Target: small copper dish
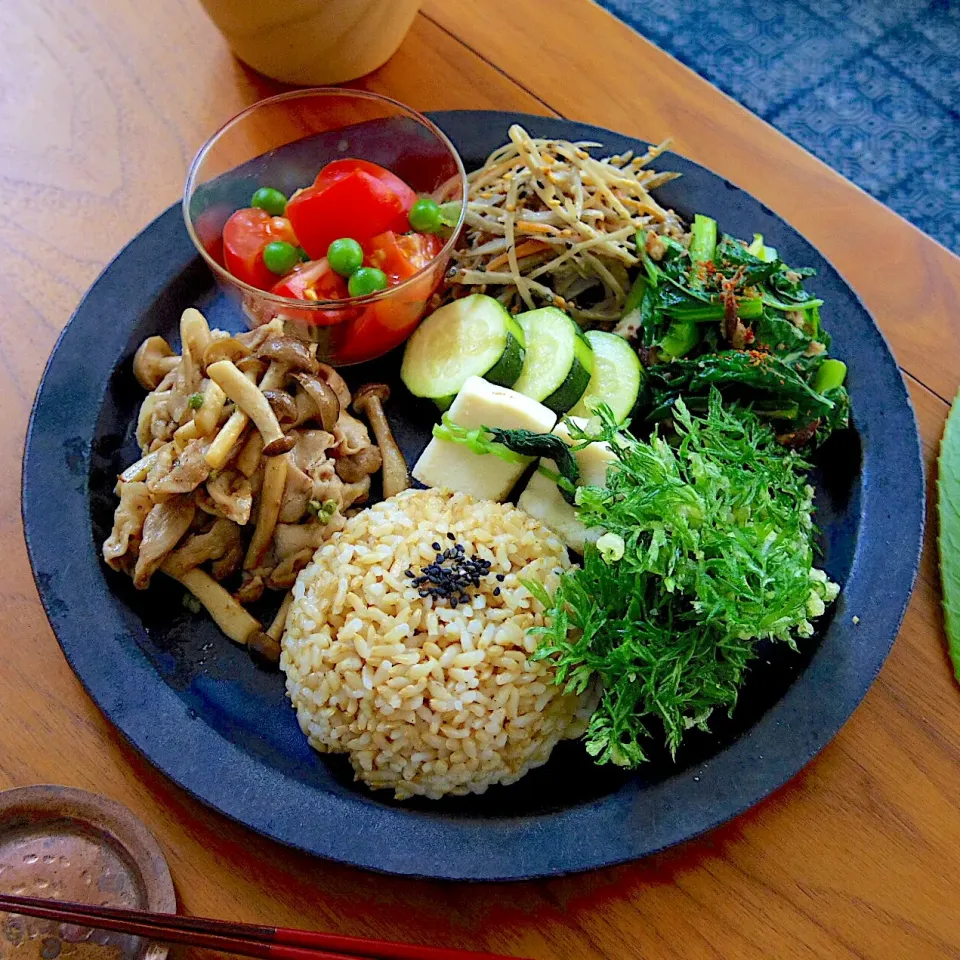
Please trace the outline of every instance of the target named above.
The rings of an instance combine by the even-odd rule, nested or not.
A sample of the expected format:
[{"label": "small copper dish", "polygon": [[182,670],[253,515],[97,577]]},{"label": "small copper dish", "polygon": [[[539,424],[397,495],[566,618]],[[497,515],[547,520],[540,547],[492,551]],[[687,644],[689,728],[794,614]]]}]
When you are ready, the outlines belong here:
[{"label": "small copper dish", "polygon": [[[163,853],[150,832],[127,808],[112,800],[74,788],[51,785],[37,785],[0,792],[0,892],[170,913],[176,913],[175,891]],[[165,960],[168,947],[133,937],[0,912],[0,960]]]}]

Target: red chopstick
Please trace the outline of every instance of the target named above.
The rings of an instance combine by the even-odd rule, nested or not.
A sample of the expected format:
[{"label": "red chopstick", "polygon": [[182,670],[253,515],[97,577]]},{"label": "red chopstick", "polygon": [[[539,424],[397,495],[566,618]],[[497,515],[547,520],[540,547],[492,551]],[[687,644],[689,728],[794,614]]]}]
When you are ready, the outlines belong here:
[{"label": "red chopstick", "polygon": [[184,944],[270,960],[514,960],[502,955],[423,946],[288,928],[282,928],[92,905],[73,902],[0,894],[0,910],[39,918],[108,930],[160,941]]}]

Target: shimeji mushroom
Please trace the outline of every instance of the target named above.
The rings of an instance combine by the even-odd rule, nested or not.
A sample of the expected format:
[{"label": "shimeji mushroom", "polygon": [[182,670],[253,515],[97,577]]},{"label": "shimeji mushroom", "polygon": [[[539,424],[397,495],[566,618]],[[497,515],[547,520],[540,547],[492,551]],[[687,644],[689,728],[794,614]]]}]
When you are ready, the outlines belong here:
[{"label": "shimeji mushroom", "polygon": [[206,459],[211,469],[221,469],[230,457],[231,453],[248,425],[250,418],[243,411],[238,409],[233,412],[216,436],[206,454]]},{"label": "shimeji mushroom", "polygon": [[333,390],[337,397],[342,408],[348,407],[351,401],[351,396],[350,391],[346,383],[337,371],[332,367],[323,363],[318,364],[319,369],[318,376]]},{"label": "shimeji mushroom", "polygon": [[240,645],[247,645],[262,629],[260,623],[237,602],[229,592],[198,566],[185,571],[178,569],[174,562],[160,567],[163,572],[179,582],[202,604],[223,632],[231,639]]},{"label": "shimeji mushroom", "polygon": [[183,355],[190,357],[192,362],[198,367],[202,368],[205,353],[212,341],[210,328],[203,314],[195,308],[190,307],[183,311],[180,322],[180,331]]},{"label": "shimeji mushroom", "polygon": [[262,390],[262,392],[273,410],[281,428],[290,427],[296,423],[298,415],[298,410],[296,402],[290,394],[282,390]]},{"label": "shimeji mushroom", "polygon": [[166,375],[180,364],[180,357],[175,354],[165,339],[160,336],[152,336],[145,339],[135,353],[133,364],[133,369],[136,379],[145,390],[154,391]]},{"label": "shimeji mushroom", "polygon": [[255,355],[259,358],[282,363],[290,369],[302,370],[308,373],[317,374],[319,367],[318,362],[303,342],[295,338],[282,336],[269,338],[260,346]]},{"label": "shimeji mushroom", "polygon": [[375,435],[382,459],[382,484],[384,497],[388,498],[401,492],[410,486],[409,474],[405,460],[397,445],[381,405],[388,400],[390,395],[389,387],[384,384],[367,384],[359,388],[354,397],[353,407],[357,413],[366,416]]},{"label": "shimeji mushroom", "polygon": [[263,480],[259,494],[256,526],[242,567],[248,571],[253,570],[260,566],[273,536],[280,510],[287,477],[287,458],[280,456],[266,459]]},{"label": "shimeji mushroom", "polygon": [[293,600],[293,596],[292,592],[287,592],[282,603],[269,627],[265,632],[278,643],[281,639],[286,626],[289,613]]},{"label": "shimeji mushroom", "polygon": [[263,447],[263,439],[260,433],[256,431],[251,431],[234,462],[236,469],[249,479],[254,475],[259,465]]},{"label": "shimeji mushroom", "polygon": [[313,417],[318,418],[324,430],[332,433],[340,414],[341,404],[336,392],[326,381],[306,372],[295,372],[290,375],[301,388],[303,396],[307,397],[312,403],[315,409],[307,415],[305,410],[301,409],[300,400],[297,401],[298,411],[298,422]]},{"label": "shimeji mushroom", "polygon": [[160,458],[162,452],[169,444],[169,442],[162,447],[145,455],[125,469],[118,477],[118,487],[125,483],[143,481]]},{"label": "shimeji mushroom", "polygon": [[220,337],[211,340],[203,354],[203,363],[205,369],[214,363],[224,360],[229,360],[236,362],[251,355],[251,349],[233,337]]},{"label": "shimeji mushroom", "polygon": [[215,430],[219,422],[226,400],[226,395],[220,386],[210,379],[204,388],[201,405],[194,415],[194,422],[200,435],[205,436]]},{"label": "shimeji mushroom", "polygon": [[207,375],[222,388],[227,397],[236,403],[239,409],[254,422],[264,439],[263,456],[272,457],[287,452],[294,446],[295,438],[285,436],[267,399],[258,387],[244,376],[233,362],[224,359],[207,367]]}]

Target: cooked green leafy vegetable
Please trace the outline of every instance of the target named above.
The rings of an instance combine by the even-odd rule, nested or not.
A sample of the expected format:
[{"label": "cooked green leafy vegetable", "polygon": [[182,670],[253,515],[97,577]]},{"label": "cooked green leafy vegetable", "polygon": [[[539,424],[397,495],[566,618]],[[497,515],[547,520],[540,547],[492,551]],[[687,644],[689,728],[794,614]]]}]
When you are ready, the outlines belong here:
[{"label": "cooked green leafy vegetable", "polygon": [[563,439],[553,433],[538,433],[523,429],[507,429],[492,427],[486,427],[492,441],[501,444],[514,452],[525,456],[546,458],[555,461],[560,478],[555,478],[561,493],[567,501],[573,503],[573,494],[580,477],[579,467],[570,447]]},{"label": "cooked green leafy vegetable", "polygon": [[756,403],[755,410],[766,418],[781,421],[793,421],[808,425],[814,422],[826,425],[831,429],[845,427],[848,421],[849,407],[846,391],[834,381],[833,368],[829,368],[830,378],[823,378],[829,389],[820,394],[795,367],[782,361],[775,354],[756,351],[727,350],[693,359],[678,360],[653,366],[649,370],[649,389],[655,405],[648,415],[648,420],[659,421],[670,414],[677,399],[683,397],[695,408],[697,396],[704,398],[711,387],[729,388],[727,396],[748,401],[760,398],[768,403]]},{"label": "cooked green leafy vegetable", "polygon": [[688,248],[673,239],[638,233],[635,245],[643,267],[630,292],[617,333],[639,341],[638,353],[651,376],[646,396],[648,421],[657,422],[670,416],[675,401],[681,395],[692,409],[705,407],[707,394],[716,386],[726,398],[751,402],[772,421],[783,442],[796,446],[824,441],[833,430],[848,426],[849,403],[844,385],[845,365],[827,356],[831,340],[821,326],[819,309],[824,303],[805,290],[802,282],[815,271],[788,267],[758,233],[750,245],[718,232],[715,220],[698,214],[693,221]]},{"label": "cooked green leafy vegetable", "polygon": [[576,491],[577,515],[588,527],[604,527],[603,546],[588,546],[582,567],[565,572],[553,597],[535,584],[527,585],[547,608],[550,625],[542,629],[536,656],[554,661],[558,683],[581,693],[599,681],[602,693],[587,734],[587,750],[599,761],[633,767],[647,759],[641,742],[662,727],[668,748],[675,752],[688,728],[705,729],[714,709],[732,710],[758,640],[773,639],[795,647],[796,639],[813,634],[811,619],[820,615],[839,590],[814,564],[812,490],[804,476],[809,465],[795,452],[779,444],[771,427],[749,409],[722,403],[719,392],[711,386],[705,413],[695,416],[679,398],[672,409],[677,435],[671,444],[655,430],[648,443],[619,428],[610,410],[598,409],[602,427],[596,435],[568,424],[576,442],[609,441],[619,461],[607,474],[607,487],[582,486]]},{"label": "cooked green leafy vegetable", "polygon": [[689,248],[689,254],[691,261],[695,266],[714,261],[717,245],[717,224],[714,219],[696,213],[691,231],[691,240]]},{"label": "cooked green leafy vegetable", "polygon": [[938,465],[939,554],[945,623],[949,652],[958,681],[960,681],[960,396],[957,397],[950,412],[943,435]]}]

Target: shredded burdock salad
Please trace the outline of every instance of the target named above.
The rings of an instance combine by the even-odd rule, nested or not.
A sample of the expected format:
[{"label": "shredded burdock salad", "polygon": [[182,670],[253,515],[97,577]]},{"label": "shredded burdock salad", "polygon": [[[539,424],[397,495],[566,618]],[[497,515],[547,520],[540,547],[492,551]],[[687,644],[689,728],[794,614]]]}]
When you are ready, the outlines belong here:
[{"label": "shredded burdock salad", "polygon": [[462,244],[455,254],[456,267],[453,282],[469,292],[490,292],[509,308],[526,309],[555,304],[579,321],[614,322],[620,319],[630,287],[628,273],[638,262],[633,240],[639,228],[679,238],[685,233],[678,215],[658,204],[649,191],[679,176],[670,172],[658,173],[647,166],[668,148],[666,141],[638,157],[629,152],[598,160],[588,152],[601,144],[531,137],[520,125],[509,128],[509,142],[491,154],[482,168],[468,175],[469,201]]}]

